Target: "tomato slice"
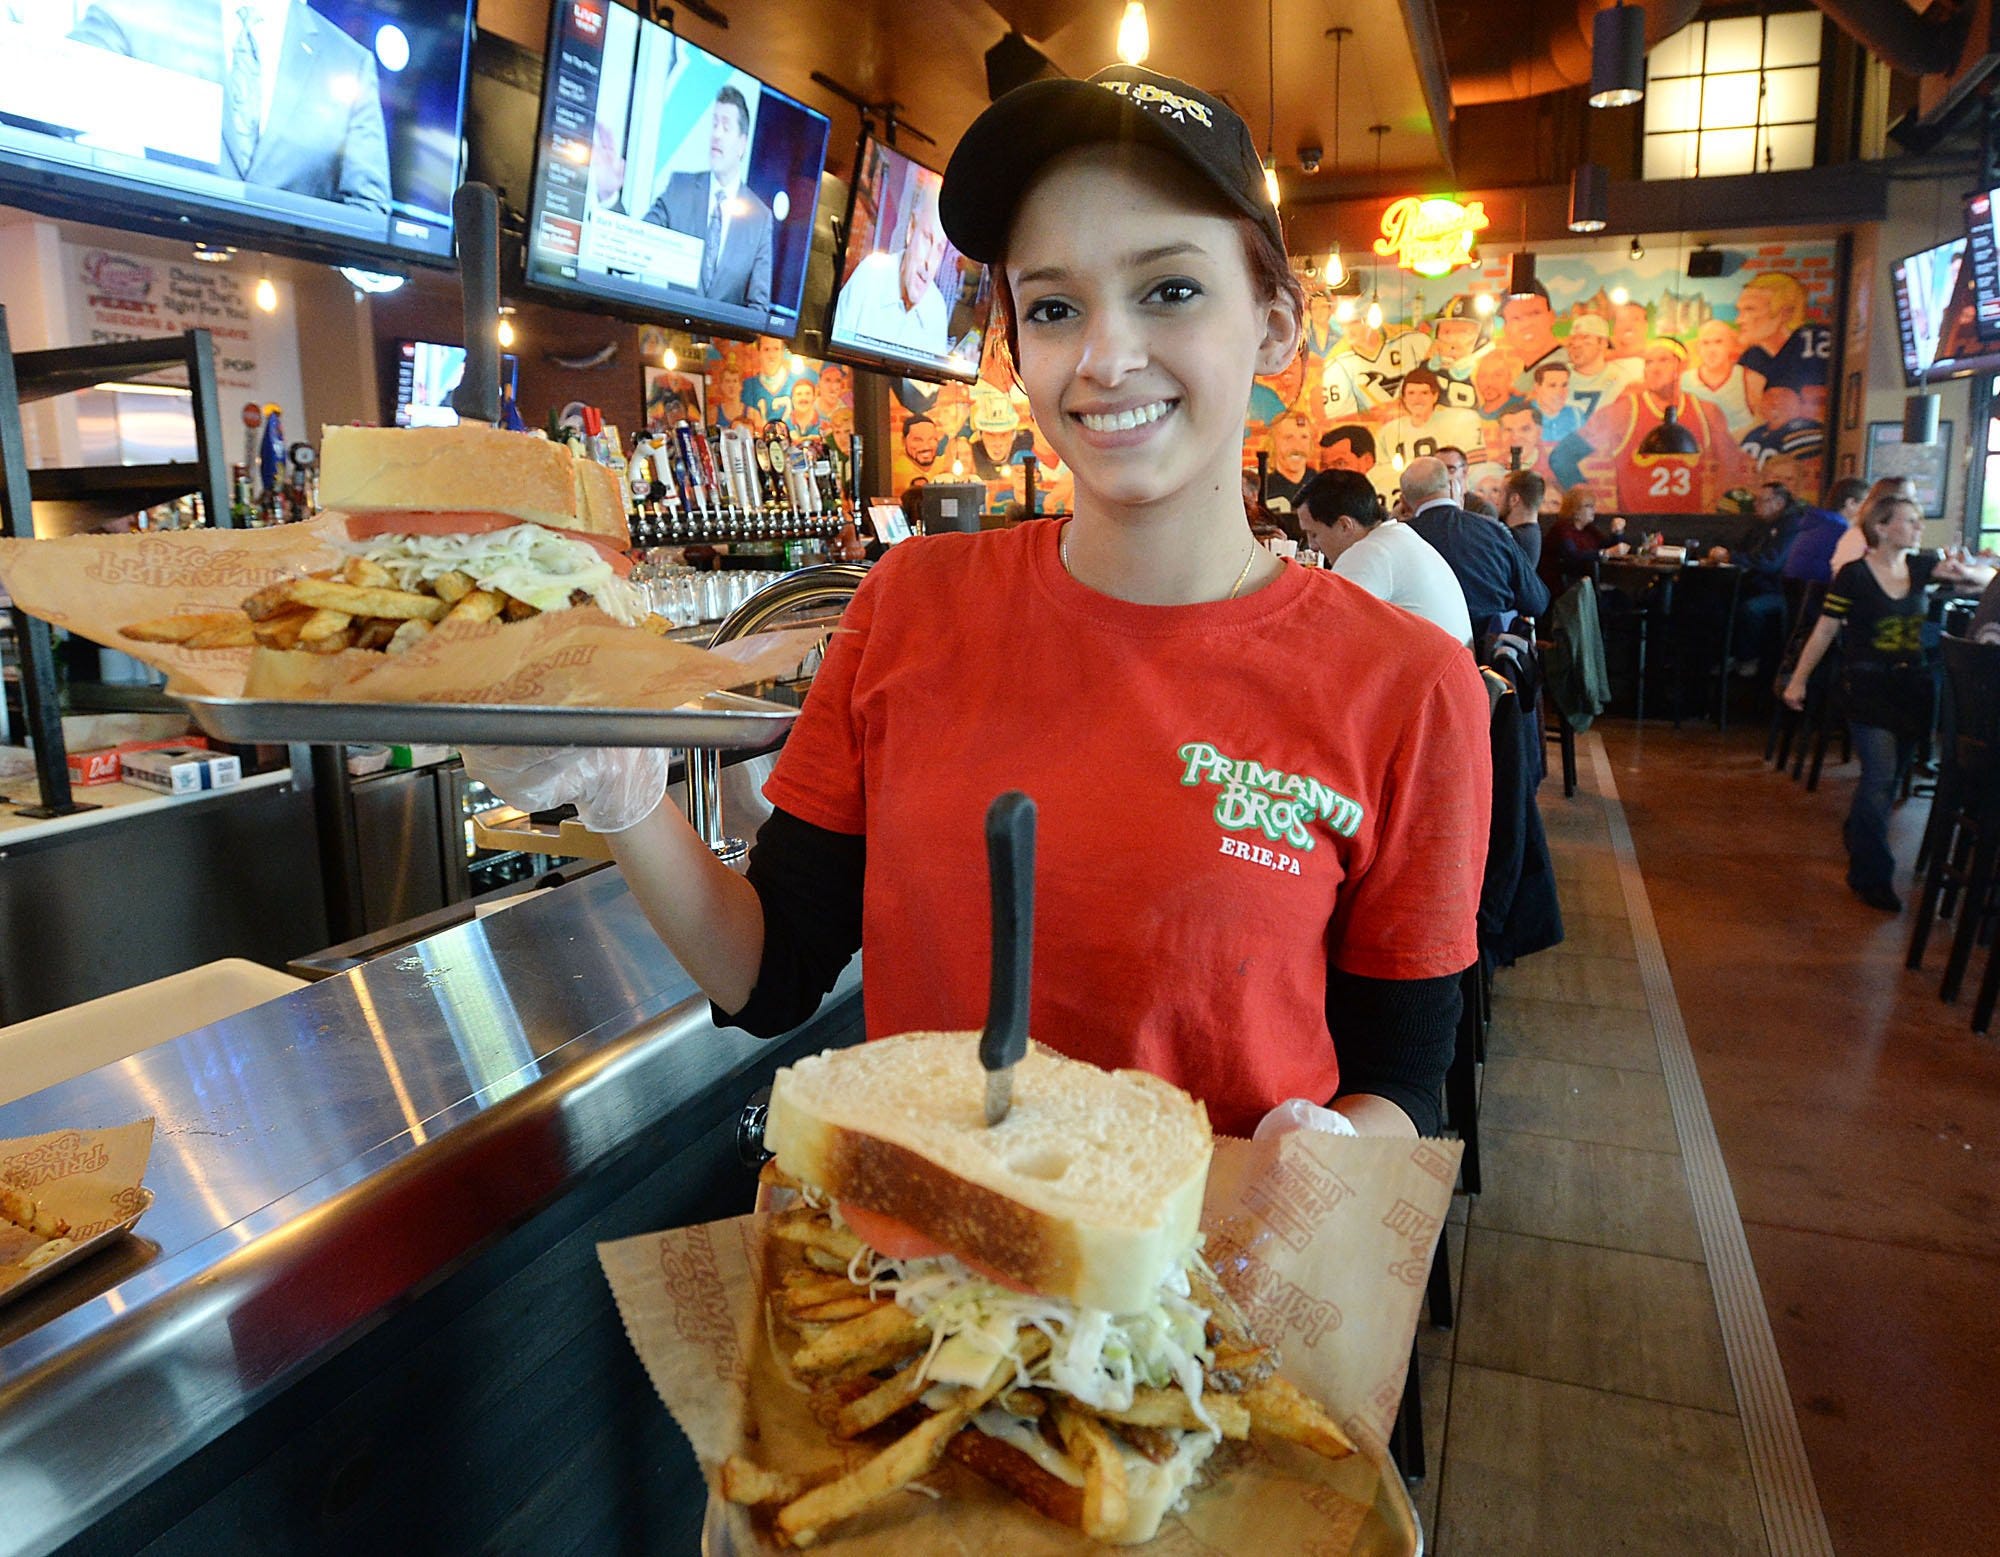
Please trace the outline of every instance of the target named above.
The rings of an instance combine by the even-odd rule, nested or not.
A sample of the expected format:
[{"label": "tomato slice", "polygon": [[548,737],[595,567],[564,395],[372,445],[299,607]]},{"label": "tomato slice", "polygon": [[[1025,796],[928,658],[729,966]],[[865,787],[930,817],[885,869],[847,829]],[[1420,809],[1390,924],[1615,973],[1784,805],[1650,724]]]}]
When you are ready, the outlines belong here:
[{"label": "tomato slice", "polygon": [[890,1259],[905,1260],[952,1254],[976,1272],[1011,1290],[1033,1296],[1034,1289],[978,1261],[945,1247],[898,1219],[844,1202],[838,1204],[839,1214],[856,1236],[880,1254]]},{"label": "tomato slice", "polygon": [[[366,510],[348,514],[349,539],[361,541],[388,535],[420,534],[425,535],[480,534],[510,528],[526,522],[517,516],[488,511]],[[617,543],[601,535],[555,526],[542,526],[553,533],[591,546],[622,578],[631,575],[633,560]]]}]

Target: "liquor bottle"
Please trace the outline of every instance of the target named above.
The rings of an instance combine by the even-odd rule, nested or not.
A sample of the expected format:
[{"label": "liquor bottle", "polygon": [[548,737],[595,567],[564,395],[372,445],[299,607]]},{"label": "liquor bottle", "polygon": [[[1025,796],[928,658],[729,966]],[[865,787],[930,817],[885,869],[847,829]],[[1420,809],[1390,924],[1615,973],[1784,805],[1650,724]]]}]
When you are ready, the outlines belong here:
[{"label": "liquor bottle", "polygon": [[231,498],[229,513],[231,527],[242,528],[249,526],[255,518],[255,501],[249,471],[245,464],[237,464],[232,467]]},{"label": "liquor bottle", "polygon": [[268,497],[279,486],[285,462],[286,448],[280,409],[276,404],[266,407],[266,417],[258,455],[258,473],[260,490]]}]

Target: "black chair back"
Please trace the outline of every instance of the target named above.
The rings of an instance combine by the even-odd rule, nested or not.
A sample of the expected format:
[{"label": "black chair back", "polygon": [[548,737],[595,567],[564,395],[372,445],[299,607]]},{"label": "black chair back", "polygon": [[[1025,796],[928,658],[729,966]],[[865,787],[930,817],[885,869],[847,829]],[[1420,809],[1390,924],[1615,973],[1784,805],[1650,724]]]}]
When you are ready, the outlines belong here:
[{"label": "black chair back", "polygon": [[1947,636],[1940,642],[1953,732],[1951,755],[1969,781],[1978,783],[2000,775],[2000,645],[1981,644],[1963,638]]},{"label": "black chair back", "polygon": [[1967,637],[1977,609],[1977,601],[1970,599],[1958,598],[1945,601],[1940,613],[1940,620],[1943,632],[1952,637]]}]

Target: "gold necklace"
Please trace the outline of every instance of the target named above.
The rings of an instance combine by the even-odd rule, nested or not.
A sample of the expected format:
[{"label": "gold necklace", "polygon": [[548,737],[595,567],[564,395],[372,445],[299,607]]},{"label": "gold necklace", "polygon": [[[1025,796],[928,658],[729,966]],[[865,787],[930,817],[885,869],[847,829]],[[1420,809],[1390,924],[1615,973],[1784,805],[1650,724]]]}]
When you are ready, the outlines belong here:
[{"label": "gold necklace", "polygon": [[[1236,600],[1254,562],[1259,544],[1253,540],[1250,551],[1234,583],[1225,600]],[[1066,523],[1059,542],[1059,558],[1064,570],[1074,580],[1076,576],[1070,564],[1069,551],[1069,530]]]}]

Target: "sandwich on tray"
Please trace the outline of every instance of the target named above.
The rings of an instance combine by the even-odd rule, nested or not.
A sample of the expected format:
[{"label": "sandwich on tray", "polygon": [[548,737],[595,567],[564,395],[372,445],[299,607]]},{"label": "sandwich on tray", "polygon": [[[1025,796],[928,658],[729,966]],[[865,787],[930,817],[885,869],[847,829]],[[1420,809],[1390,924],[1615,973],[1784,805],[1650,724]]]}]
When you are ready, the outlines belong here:
[{"label": "sandwich on tray", "polygon": [[264,647],[327,654],[351,648],[401,653],[443,622],[520,618],[592,603],[626,626],[648,623],[645,591],[631,582],[623,488],[612,471],[553,441],[469,423],[450,428],[326,428],[320,457],[323,507],[344,519],[340,566],[259,589],[236,611],[185,612],[123,627],[126,636],[142,641],[183,643],[194,648]]},{"label": "sandwich on tray", "polygon": [[766,1127],[767,1181],[796,1191],[801,1203],[773,1217],[769,1299],[778,1334],[794,1341],[789,1364],[835,1438],[881,1441],[865,1464],[818,1485],[738,1455],[722,1467],[722,1493],[732,1502],[770,1506],[776,1537],[798,1547],[927,1473],[948,1455],[1053,1519],[1114,1545],[1148,1542],[1223,1440],[1262,1435],[1298,1442],[1332,1459],[1354,1452],[1352,1443],[1318,1407],[1277,1376],[1277,1351],[1258,1341],[1202,1257],[1199,1224],[1213,1144],[1205,1109],[1184,1092],[1145,1072],[1107,1072],[1033,1046],[1014,1072],[1012,1109],[998,1126],[986,1126],[978,1033],[912,1034],[819,1055],[777,1072]]}]

